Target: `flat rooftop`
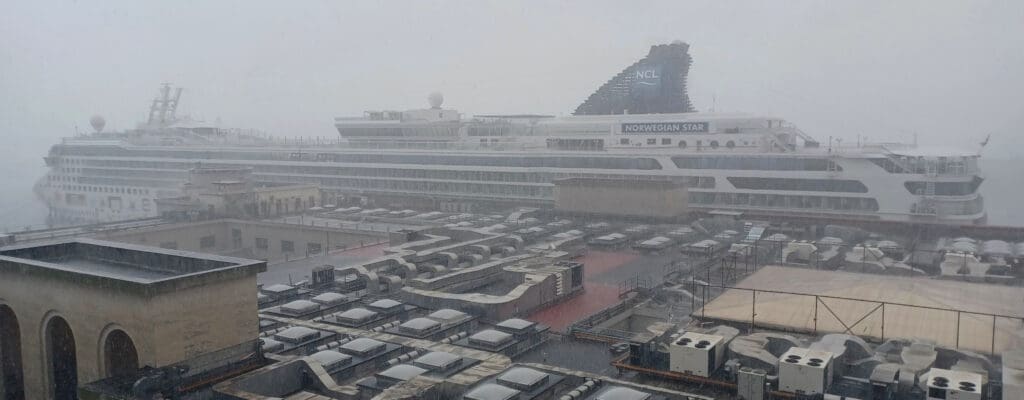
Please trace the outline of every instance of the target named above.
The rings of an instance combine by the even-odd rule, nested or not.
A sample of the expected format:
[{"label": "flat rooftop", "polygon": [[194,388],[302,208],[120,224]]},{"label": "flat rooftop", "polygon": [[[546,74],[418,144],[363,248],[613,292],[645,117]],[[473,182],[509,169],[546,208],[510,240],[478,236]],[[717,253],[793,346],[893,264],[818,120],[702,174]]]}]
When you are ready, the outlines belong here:
[{"label": "flat rooftop", "polygon": [[55,274],[70,279],[96,279],[122,282],[140,285],[150,285],[227,273],[247,272],[254,274],[266,269],[265,262],[245,259],[127,244],[89,239],[75,239],[64,241],[8,247],[0,249],[0,272],[7,269],[25,272]]},{"label": "flat rooftop", "polygon": [[106,276],[117,277],[121,279],[142,282],[150,282],[161,279],[175,276],[175,272],[154,269],[145,267],[119,263],[108,260],[99,259],[95,259],[79,254],[72,254],[68,256],[51,259],[40,260],[59,265],[69,270],[81,273],[93,274]]},{"label": "flat rooftop", "polygon": [[750,290],[729,289],[692,315],[697,317],[749,325],[755,310],[754,320],[757,327],[798,332],[843,332],[849,328],[852,333],[867,339],[916,338],[933,340],[939,345],[988,353],[1001,351],[1012,347],[1024,337],[1024,288],[1009,286],[923,278],[899,277],[772,266],[767,266],[736,284],[736,288],[757,289],[755,305],[754,296]]}]

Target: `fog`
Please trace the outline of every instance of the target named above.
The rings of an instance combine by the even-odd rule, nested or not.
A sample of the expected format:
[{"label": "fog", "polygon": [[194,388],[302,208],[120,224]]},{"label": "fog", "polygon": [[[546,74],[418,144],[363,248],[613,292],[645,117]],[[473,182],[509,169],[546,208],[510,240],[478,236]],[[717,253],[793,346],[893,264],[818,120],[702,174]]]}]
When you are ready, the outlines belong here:
[{"label": "fog", "polygon": [[453,398],[848,399],[1022,399],[1024,377],[1024,134],[1024,0],[601,0],[525,1],[0,0],[0,399]]},{"label": "fog", "polygon": [[269,2],[9,2],[0,18],[0,123],[10,169],[33,168],[32,179],[43,174],[41,156],[57,138],[88,130],[89,115],[105,115],[108,131],[129,128],[146,116],[148,103],[162,81],[185,87],[180,111],[227,126],[260,129],[275,135],[336,137],[331,118],[379,108],[401,109],[424,106],[427,92],[443,91],[448,106],[466,113],[569,113],[596,87],[647,52],[650,45],[678,40],[689,42],[694,60],[689,79],[691,100],[699,110],[740,111],[771,115],[788,120],[822,141],[833,135],[851,143],[859,135],[873,141],[894,140],[956,146],[975,146],[990,134],[992,138],[984,157],[1006,159],[1021,156],[1024,94],[1024,3],[1008,1],[826,2],[604,2],[312,2],[289,8]]}]

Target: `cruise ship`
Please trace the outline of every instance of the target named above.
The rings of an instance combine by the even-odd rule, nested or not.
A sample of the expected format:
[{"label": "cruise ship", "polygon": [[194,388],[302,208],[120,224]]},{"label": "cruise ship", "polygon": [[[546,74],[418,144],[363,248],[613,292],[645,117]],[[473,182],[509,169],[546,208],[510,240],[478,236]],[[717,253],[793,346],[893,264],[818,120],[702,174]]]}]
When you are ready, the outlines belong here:
[{"label": "cruise ship", "polygon": [[978,188],[983,180],[978,164],[980,150],[931,149],[905,144],[820,142],[783,119],[762,115],[695,111],[687,95],[686,80],[691,62],[687,43],[654,45],[646,56],[616,74],[584,101],[571,116],[527,115],[466,115],[444,107],[441,94],[431,94],[427,108],[402,111],[369,111],[360,116],[335,118],[338,137],[328,140],[284,140],[250,132],[216,127],[176,117],[175,110],[181,94],[165,86],[151,105],[149,120],[137,129],[108,133],[98,126],[95,133],[68,138],[53,146],[45,160],[50,169],[36,186],[37,195],[49,206],[53,223],[106,222],[157,216],[156,199],[180,196],[190,170],[198,167],[247,168],[256,182],[319,185],[325,194],[320,203],[337,203],[341,198],[423,205],[455,211],[514,205],[552,206],[555,180],[566,178],[629,179],[673,179],[686,183],[691,210],[731,210],[762,214],[966,224],[984,223],[986,213]]}]

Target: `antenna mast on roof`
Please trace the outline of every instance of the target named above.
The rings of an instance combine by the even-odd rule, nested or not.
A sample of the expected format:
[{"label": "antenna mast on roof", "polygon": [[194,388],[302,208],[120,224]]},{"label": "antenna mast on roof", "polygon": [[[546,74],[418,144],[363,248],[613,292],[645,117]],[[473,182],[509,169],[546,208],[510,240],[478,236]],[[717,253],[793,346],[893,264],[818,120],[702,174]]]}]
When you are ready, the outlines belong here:
[{"label": "antenna mast on roof", "polygon": [[163,127],[176,120],[176,111],[182,90],[181,88],[177,88],[172,99],[170,91],[171,88],[169,83],[165,82],[161,88],[159,96],[153,99],[147,124],[151,126],[155,125]]}]

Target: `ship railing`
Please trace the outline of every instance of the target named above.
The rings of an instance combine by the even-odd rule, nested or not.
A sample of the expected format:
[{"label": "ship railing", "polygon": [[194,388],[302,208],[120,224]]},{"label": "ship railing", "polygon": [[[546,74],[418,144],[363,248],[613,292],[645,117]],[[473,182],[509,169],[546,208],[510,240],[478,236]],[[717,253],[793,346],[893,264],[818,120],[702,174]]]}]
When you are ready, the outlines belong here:
[{"label": "ship railing", "polygon": [[780,128],[779,127],[779,132],[786,133],[794,135],[798,137],[806,143],[820,143],[818,140],[803,131],[794,125],[787,124]]}]

